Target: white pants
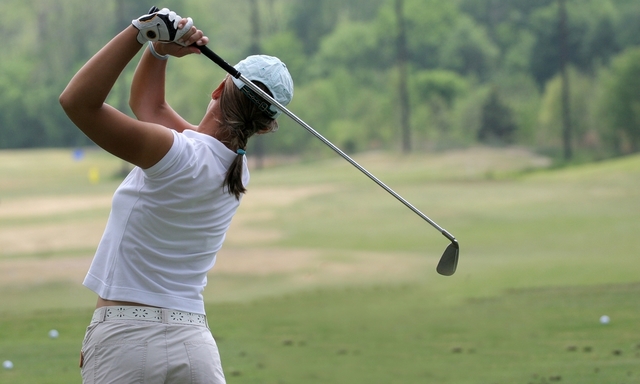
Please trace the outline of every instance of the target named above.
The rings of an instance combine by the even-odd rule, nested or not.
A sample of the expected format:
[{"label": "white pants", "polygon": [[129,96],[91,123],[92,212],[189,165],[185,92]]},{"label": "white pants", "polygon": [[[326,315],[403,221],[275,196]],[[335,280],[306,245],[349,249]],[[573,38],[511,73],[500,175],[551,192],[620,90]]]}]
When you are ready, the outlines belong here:
[{"label": "white pants", "polygon": [[82,347],[81,368],[83,384],[169,384],[173,383],[210,384],[224,384],[225,380],[216,343],[206,325],[182,324],[126,319],[108,319],[99,321],[93,320],[87,329]]}]

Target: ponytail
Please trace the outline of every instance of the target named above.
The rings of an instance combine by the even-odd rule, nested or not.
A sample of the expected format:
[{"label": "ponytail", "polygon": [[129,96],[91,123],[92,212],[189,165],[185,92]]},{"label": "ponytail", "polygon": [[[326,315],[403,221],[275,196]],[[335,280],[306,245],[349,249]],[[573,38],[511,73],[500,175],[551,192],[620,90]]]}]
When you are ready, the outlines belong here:
[{"label": "ponytail", "polygon": [[[219,100],[222,117],[222,124],[228,131],[229,141],[227,145],[236,150],[237,155],[227,171],[223,185],[227,190],[239,200],[241,195],[246,192],[242,179],[244,164],[244,157],[247,143],[250,137],[256,133],[273,131],[277,129],[277,122],[269,117],[235,86],[231,77],[227,75]],[[254,83],[270,95],[270,91],[260,82]]]},{"label": "ponytail", "polygon": [[244,161],[244,157],[245,151],[241,149],[237,149],[237,155],[234,159],[231,165],[227,171],[223,185],[226,186],[230,194],[233,194],[239,200],[241,194],[243,194],[247,191],[242,182],[242,177]]}]

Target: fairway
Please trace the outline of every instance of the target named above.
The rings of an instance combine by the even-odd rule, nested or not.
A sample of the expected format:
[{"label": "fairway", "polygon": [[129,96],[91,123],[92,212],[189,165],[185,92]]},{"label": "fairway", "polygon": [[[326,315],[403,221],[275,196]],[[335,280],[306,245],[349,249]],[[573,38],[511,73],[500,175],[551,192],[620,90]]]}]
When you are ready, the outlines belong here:
[{"label": "fairway", "polygon": [[[548,169],[548,160],[521,149],[474,148],[443,153],[404,156],[387,153],[366,153],[354,159],[458,238],[461,248],[458,272],[450,278],[435,274],[436,263],[448,243],[437,231],[341,159],[286,164],[253,171],[250,185],[210,277],[205,296],[211,329],[218,342],[229,383],[635,383],[640,382],[639,277],[640,157],[636,156],[582,166]],[[11,360],[15,368],[0,371],[0,383],[79,383],[78,352],[96,297],[80,285],[105,225],[123,163],[98,150],[87,150],[82,160],[74,159],[70,150],[0,151],[0,294],[0,361]],[[47,337],[49,329],[57,329],[61,336],[54,340]],[[601,315],[611,316],[610,324],[599,324]]]}]

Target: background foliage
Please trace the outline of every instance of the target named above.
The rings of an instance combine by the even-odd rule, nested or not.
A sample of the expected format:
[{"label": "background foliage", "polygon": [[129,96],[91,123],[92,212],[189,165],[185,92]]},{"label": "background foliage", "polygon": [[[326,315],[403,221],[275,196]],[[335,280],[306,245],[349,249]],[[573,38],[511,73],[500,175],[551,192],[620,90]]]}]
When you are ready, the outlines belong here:
[{"label": "background foliage", "polygon": [[[494,144],[516,143],[553,155],[561,151],[558,2],[554,0],[404,0],[404,17],[406,25],[413,148],[418,151],[468,146],[496,127],[486,127],[494,115],[508,114],[509,136],[490,141]],[[347,152],[399,147],[400,137],[396,58],[397,17],[394,0],[271,0],[265,1],[177,0],[157,5],[169,7],[184,15],[191,15],[211,39],[210,47],[233,64],[250,52],[252,43],[251,6],[257,4],[259,16],[259,51],[281,57],[288,65],[297,84],[291,110]],[[0,11],[10,16],[0,26],[0,33],[5,36],[0,61],[0,148],[60,147],[91,144],[64,115],[56,99],[76,70],[131,19],[145,13],[150,4],[112,0],[100,2],[81,0],[1,0]],[[573,145],[578,158],[591,160],[634,152],[640,148],[640,59],[640,2],[633,0],[567,0],[568,20],[568,46],[571,86],[571,121],[574,128]],[[224,73],[200,56],[171,61],[167,98],[189,121],[198,122],[208,102],[208,95]],[[284,117],[281,132],[266,139],[267,153],[316,153],[321,144]],[[126,111],[128,83],[136,64],[132,63],[110,96],[109,103]]]}]

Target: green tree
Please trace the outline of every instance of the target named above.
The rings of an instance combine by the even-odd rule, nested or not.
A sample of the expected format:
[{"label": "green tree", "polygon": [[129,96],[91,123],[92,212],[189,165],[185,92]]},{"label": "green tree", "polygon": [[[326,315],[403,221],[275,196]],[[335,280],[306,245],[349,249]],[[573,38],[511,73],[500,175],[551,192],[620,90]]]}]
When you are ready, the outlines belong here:
[{"label": "green tree", "polygon": [[368,20],[376,16],[378,7],[382,0],[333,0],[311,1],[297,0],[290,5],[291,15],[288,25],[295,33],[304,44],[304,49],[306,54],[312,56],[320,47],[321,41],[323,37],[331,32],[336,26],[338,22],[344,18],[351,20]]},{"label": "green tree", "polygon": [[[586,73],[578,71],[575,67],[569,67],[568,74],[571,83],[570,96],[570,116],[573,129],[572,146],[575,150],[575,158],[579,161],[587,161],[609,157],[618,152],[613,138],[616,134],[611,124],[604,115],[601,105],[607,96],[603,92],[608,78],[600,73],[598,77],[593,77]],[[562,81],[559,74],[546,84],[538,115],[538,123],[535,132],[535,144],[545,152],[559,157],[562,150],[562,113],[560,100],[562,96]]]},{"label": "green tree", "polygon": [[413,79],[412,83],[418,104],[427,101],[435,97],[440,98],[451,108],[456,98],[464,94],[468,91],[469,85],[466,79],[455,72],[447,70],[426,70],[417,72],[412,77]]},{"label": "green tree", "polygon": [[79,0],[29,0],[25,1],[7,0],[0,4],[0,12],[12,15],[0,28],[5,37],[14,35],[10,44],[3,48],[3,55],[0,64],[0,94],[6,95],[0,99],[0,112],[3,128],[0,132],[0,146],[14,148],[81,145],[89,142],[83,134],[67,119],[58,103],[58,96],[74,73],[106,40],[113,32],[113,19],[103,14],[113,14],[113,2],[104,3],[101,12],[95,12],[93,4]]},{"label": "green tree", "polygon": [[615,0],[616,7],[618,16],[615,21],[616,40],[621,49],[628,47],[640,45],[640,3],[636,0]]},{"label": "green tree", "polygon": [[501,99],[497,87],[493,87],[488,98],[483,106],[482,111],[481,125],[478,134],[478,140],[485,143],[494,144],[513,144],[517,127],[511,110]]},{"label": "green tree", "polygon": [[531,38],[532,34],[530,23],[532,14],[537,10],[553,4],[556,0],[461,0],[460,5],[461,11],[467,14],[486,29],[489,39],[498,47],[502,59],[505,64],[516,64],[519,68],[528,70],[532,44],[537,39]]},{"label": "green tree", "polygon": [[[461,14],[456,7],[454,2],[435,0],[405,0],[404,11],[407,39],[408,57],[415,67],[422,69],[433,69],[438,67],[440,63],[440,57],[442,44],[449,36]],[[393,63],[395,42],[397,38],[397,19],[394,7],[396,3],[392,0],[387,0],[381,7],[376,22],[380,47],[380,58],[389,63]]]},{"label": "green tree", "polygon": [[466,95],[470,88],[470,84],[466,78],[453,71],[445,70],[422,70],[412,73],[411,87],[413,118],[412,125],[416,133],[416,144],[424,143],[425,148],[433,147],[440,143],[460,144],[461,140],[453,130],[454,108],[458,100]]},{"label": "green tree", "polygon": [[315,78],[326,76],[336,69],[353,69],[352,74],[354,77],[363,78],[359,74],[358,70],[362,69],[379,68],[379,64],[376,59],[377,50],[379,43],[376,37],[374,28],[371,23],[343,20],[337,26],[335,30],[324,38],[321,42],[320,48],[314,58],[312,71]]},{"label": "green tree", "polygon": [[488,36],[484,28],[478,25],[470,18],[462,15],[457,21],[446,38],[443,42],[440,55],[440,67],[456,71],[461,74],[466,75],[472,75],[485,80],[491,76],[495,68],[499,54],[499,50]]},{"label": "green tree", "polygon": [[[612,56],[618,53],[621,49],[612,31],[618,12],[612,0],[573,0],[567,2],[566,50],[569,63],[584,72],[588,71],[593,72],[599,64],[606,64]],[[558,6],[557,1],[547,7],[536,10],[532,15],[530,27],[536,38],[536,42],[532,49],[531,64],[532,73],[541,86],[559,71],[560,53],[557,43],[560,39],[558,25]]]},{"label": "green tree", "polygon": [[603,111],[613,130],[609,136],[618,153],[622,154],[640,151],[640,48],[630,48],[615,59],[612,64],[611,72],[606,85],[603,100]]}]

